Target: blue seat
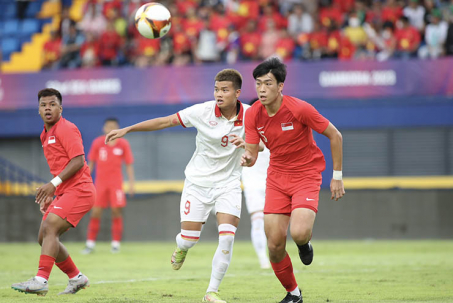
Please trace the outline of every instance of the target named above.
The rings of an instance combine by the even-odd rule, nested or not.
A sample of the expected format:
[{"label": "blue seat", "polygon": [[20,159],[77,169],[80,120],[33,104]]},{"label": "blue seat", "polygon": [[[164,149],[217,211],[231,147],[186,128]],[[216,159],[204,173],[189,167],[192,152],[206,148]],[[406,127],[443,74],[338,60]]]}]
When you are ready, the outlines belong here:
[{"label": "blue seat", "polygon": [[5,19],[13,19],[17,17],[17,10],[16,3],[12,1],[11,2],[7,4],[4,6],[3,17]]},{"label": "blue seat", "polygon": [[40,21],[39,21],[35,19],[26,19],[22,21],[20,28],[20,32],[21,36],[29,36],[40,31]]},{"label": "blue seat", "polygon": [[43,4],[39,1],[32,1],[28,6],[25,13],[25,17],[28,18],[33,18],[39,13],[41,9],[41,4]]},{"label": "blue seat", "polygon": [[19,30],[19,21],[14,19],[10,19],[12,20],[6,20],[3,25],[3,35],[6,36],[13,36],[18,34]]},{"label": "blue seat", "polygon": [[5,38],[3,40],[2,38],[1,46],[2,50],[3,60],[9,60],[9,58],[11,54],[12,53],[20,50],[20,44],[17,38]]}]

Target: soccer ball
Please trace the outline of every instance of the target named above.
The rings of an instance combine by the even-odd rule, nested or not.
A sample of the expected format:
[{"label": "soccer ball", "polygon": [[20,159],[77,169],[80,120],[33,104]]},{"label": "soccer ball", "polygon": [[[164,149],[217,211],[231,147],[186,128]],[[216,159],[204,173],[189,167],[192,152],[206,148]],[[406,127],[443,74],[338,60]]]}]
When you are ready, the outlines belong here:
[{"label": "soccer ball", "polygon": [[159,3],[152,2],[142,5],[137,11],[135,17],[135,24],[137,29],[141,35],[147,38],[154,39],[163,37],[167,34],[171,27],[171,15],[169,11],[166,7]]}]

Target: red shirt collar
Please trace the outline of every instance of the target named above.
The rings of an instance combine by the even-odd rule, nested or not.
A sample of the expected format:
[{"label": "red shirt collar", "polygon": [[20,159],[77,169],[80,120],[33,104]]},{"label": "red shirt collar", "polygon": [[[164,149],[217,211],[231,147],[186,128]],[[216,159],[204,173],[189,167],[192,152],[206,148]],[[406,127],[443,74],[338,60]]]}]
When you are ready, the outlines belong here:
[{"label": "red shirt collar", "polygon": [[[243,118],[243,108],[242,103],[238,100],[237,99],[237,104],[239,104],[240,108],[239,107],[239,112],[235,121],[239,121],[242,122]],[[215,110],[215,116],[218,118],[222,116],[222,114],[220,108],[219,108],[216,103]]]},{"label": "red shirt collar", "polygon": [[[56,128],[56,127],[60,122],[63,118],[61,115],[60,118],[52,127],[49,131],[51,131]],[[45,123],[43,127],[44,133],[45,133],[49,132],[46,130]]]}]

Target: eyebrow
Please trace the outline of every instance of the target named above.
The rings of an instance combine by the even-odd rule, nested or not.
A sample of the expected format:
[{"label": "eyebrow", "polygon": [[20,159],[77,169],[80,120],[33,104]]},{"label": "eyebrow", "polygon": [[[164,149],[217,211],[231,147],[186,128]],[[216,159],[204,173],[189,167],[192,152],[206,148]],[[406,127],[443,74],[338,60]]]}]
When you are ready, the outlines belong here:
[{"label": "eyebrow", "polygon": [[215,86],[216,89],[228,89],[228,86],[224,86],[220,87]]}]

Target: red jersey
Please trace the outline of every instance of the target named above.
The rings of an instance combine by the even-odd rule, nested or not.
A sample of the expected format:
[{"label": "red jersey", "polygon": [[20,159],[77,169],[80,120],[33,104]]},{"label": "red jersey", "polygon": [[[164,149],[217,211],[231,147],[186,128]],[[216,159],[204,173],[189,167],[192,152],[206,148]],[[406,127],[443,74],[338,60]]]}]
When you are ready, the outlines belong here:
[{"label": "red jersey", "polygon": [[122,164],[123,160],[127,164],[133,164],[133,156],[128,141],[122,138],[117,139],[114,145],[105,144],[105,135],[102,135],[94,140],[88,156],[89,161],[96,162],[96,186],[101,185],[122,186],[123,179],[122,174]]},{"label": "red jersey", "polygon": [[[55,177],[59,175],[72,159],[78,156],[85,154],[83,146],[82,137],[77,127],[72,123],[62,117],[48,132],[45,127],[40,136],[44,153],[50,169],[50,173]],[[84,160],[84,166],[71,177],[58,186],[54,195],[58,196],[74,188],[83,183],[92,183],[92,179],[90,174],[88,166]]]},{"label": "red jersey", "polygon": [[283,96],[283,100],[280,108],[274,116],[269,117],[265,108],[260,102],[253,103],[253,106],[246,111],[245,123],[246,143],[253,144],[258,144],[262,140],[271,153],[269,171],[275,171],[288,174],[295,174],[310,170],[321,172],[325,169],[325,162],[324,157],[321,151],[317,146],[313,138],[312,129],[321,134],[327,127],[330,122],[324,117],[311,105],[306,102],[290,96]]}]

